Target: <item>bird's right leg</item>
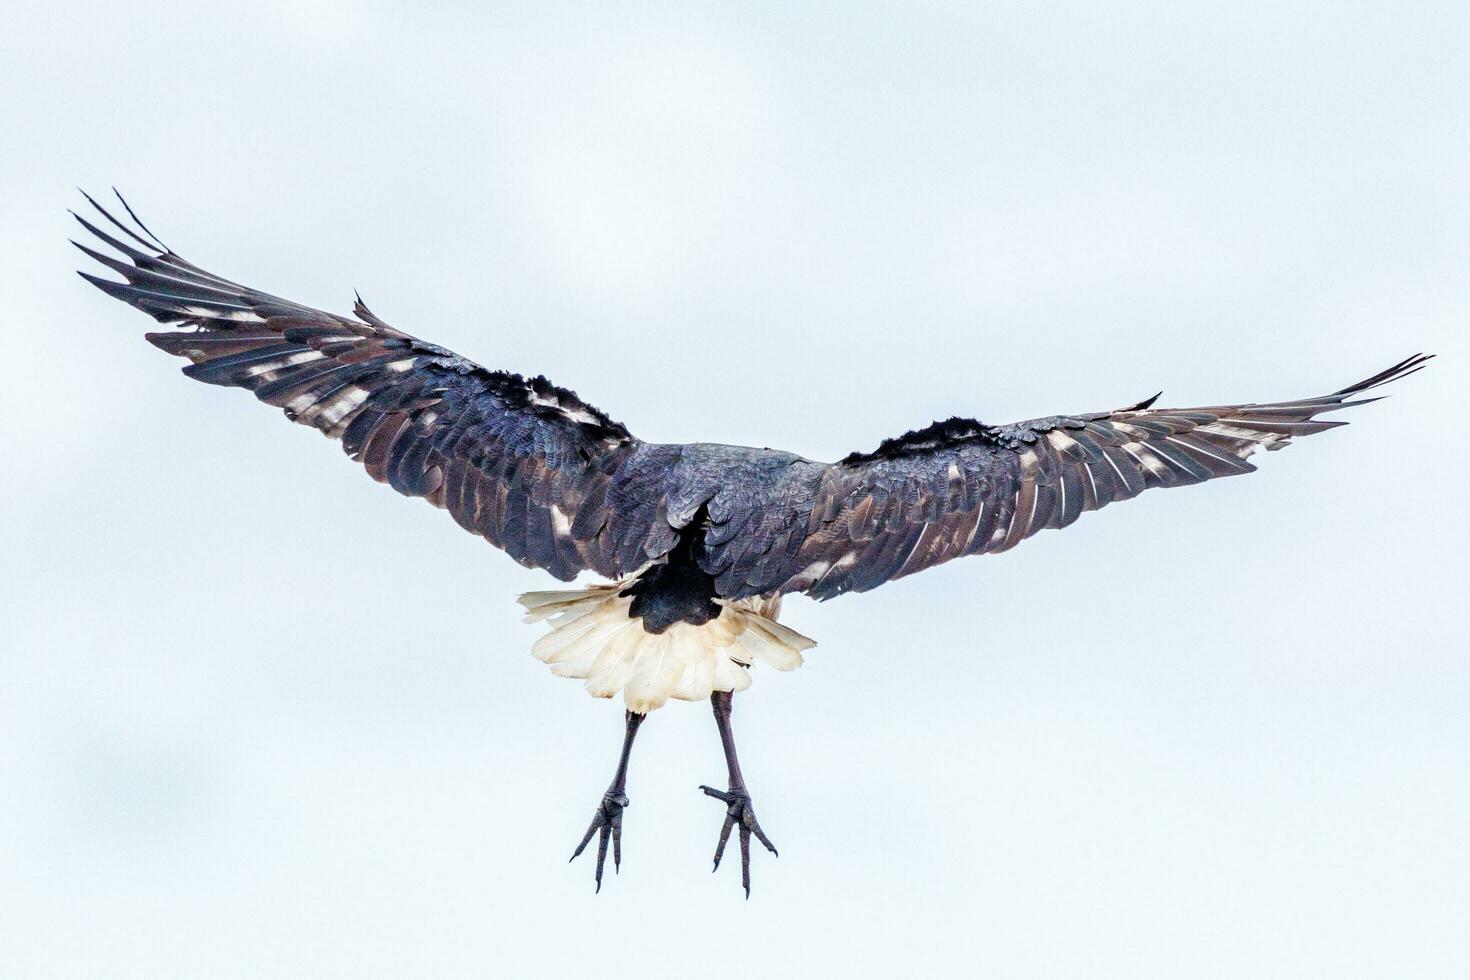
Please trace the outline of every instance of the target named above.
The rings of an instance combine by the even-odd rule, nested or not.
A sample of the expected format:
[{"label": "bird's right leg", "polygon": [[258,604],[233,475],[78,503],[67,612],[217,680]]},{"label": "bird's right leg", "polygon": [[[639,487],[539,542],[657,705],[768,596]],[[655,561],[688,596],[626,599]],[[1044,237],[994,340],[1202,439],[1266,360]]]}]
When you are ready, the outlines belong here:
[{"label": "bird's right leg", "polygon": [[599,893],[610,840],[611,841],[615,872],[619,871],[621,856],[621,831],[623,811],[630,804],[625,792],[626,778],[633,742],[646,715],[626,710],[625,736],[619,761],[614,777],[603,797],[585,834],[569,860],[573,860],[582,853],[595,834],[600,835],[595,872],[596,889]]},{"label": "bird's right leg", "polygon": [[712,709],[726,759],[729,779],[727,790],[722,791],[710,786],[699,786],[705,794],[726,804],[727,810],[715,853],[713,870],[717,871],[732,830],[737,829],[742,862],[742,883],[747,900],[750,894],[750,838],[752,834],[775,856],[778,852],[757,821],[738,761],[731,722],[733,707],[733,691],[716,691],[711,696]]}]

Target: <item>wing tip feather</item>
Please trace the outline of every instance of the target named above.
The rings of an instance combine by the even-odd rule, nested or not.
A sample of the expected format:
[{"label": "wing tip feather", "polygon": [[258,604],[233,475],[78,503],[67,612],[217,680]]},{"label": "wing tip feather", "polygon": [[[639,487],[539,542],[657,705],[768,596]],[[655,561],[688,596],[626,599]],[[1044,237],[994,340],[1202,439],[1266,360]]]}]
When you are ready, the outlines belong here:
[{"label": "wing tip feather", "polygon": [[1370,377],[1332,393],[1333,396],[1348,396],[1369,390],[1402,379],[1423,369],[1436,355],[1421,352],[1408,357]]}]

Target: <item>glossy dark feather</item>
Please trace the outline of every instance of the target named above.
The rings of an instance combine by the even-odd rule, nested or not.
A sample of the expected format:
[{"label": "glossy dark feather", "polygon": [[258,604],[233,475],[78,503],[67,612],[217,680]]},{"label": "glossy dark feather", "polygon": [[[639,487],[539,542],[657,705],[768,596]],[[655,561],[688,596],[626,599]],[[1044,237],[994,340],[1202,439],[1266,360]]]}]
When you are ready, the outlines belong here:
[{"label": "glossy dark feather", "polygon": [[[584,522],[582,539],[572,536],[572,521],[589,501],[605,500],[607,485],[637,443],[625,428],[569,392],[542,379],[489,371],[453,353],[393,329],[357,302],[354,318],[332,315],[229,282],[199,269],[168,250],[143,252],[78,215],[83,227],[128,258],[126,263],[79,244],[87,254],[126,278],[120,283],[82,273],[90,283],[164,322],[193,329],[147,334],[154,346],[192,362],[183,373],[205,383],[244,388],[293,419],[336,439],[376,480],[450,510],[461,526],[483,536],[526,565],[542,567],[565,581],[584,569],[615,577],[622,570],[600,537],[609,532],[605,523]],[[97,206],[107,222],[140,246],[155,247]]]},{"label": "glossy dark feather", "polygon": [[247,389],[294,420],[332,437],[377,480],[408,496],[423,497],[519,561],[567,580],[586,569],[616,579],[668,555],[692,529],[702,532],[693,556],[727,599],[799,591],[821,598],[867,589],[964,555],[1005,551],[1043,528],[1066,527],[1085,513],[1159,486],[1181,486],[1252,471],[1249,455],[1344,423],[1317,417],[1371,400],[1352,397],[1419,370],[1428,358],[1421,354],[1330,395],[1277,403],[1157,410],[1154,397],[1119,411],[1047,417],[998,427],[959,417],[931,424],[829,465],[775,450],[703,444],[645,444],[600,411],[546,380],[493,371],[390,327],[357,300],[352,317],[329,314],[213,276],[163,247],[141,224],[134,231],[92,202],[119,238],[78,215],[83,226],[127,261],[79,244],[86,254],[125,279],[122,283],[83,273],[98,289],[182,330],[147,334],[156,347],[191,361],[184,373],[206,383]]},{"label": "glossy dark feather", "polygon": [[1259,449],[1280,450],[1295,436],[1317,433],[1346,423],[1317,416],[1375,400],[1351,397],[1420,370],[1429,357],[1418,354],[1370,378],[1328,395],[1286,402],[1177,409],[1150,408],[1158,396],[1123,410],[1074,416],[1053,416],[1010,425],[987,426],[974,420],[952,419],[883,443],[872,453],[854,454],[825,471],[812,501],[805,542],[789,562],[748,585],[753,590],[802,591],[820,598],[866,589],[960,556],[1007,550],[1041,529],[1068,526],[1083,513],[1160,486],[1182,486],[1255,470],[1247,458]]}]

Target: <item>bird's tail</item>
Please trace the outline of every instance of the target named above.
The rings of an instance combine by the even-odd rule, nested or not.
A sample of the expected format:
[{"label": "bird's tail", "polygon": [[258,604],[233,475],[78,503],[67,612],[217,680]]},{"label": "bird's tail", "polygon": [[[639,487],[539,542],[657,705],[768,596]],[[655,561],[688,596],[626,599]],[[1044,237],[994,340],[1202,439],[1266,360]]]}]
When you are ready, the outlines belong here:
[{"label": "bird's tail", "polygon": [[659,634],[646,631],[641,619],[631,615],[632,597],[621,595],[627,581],[572,590],[523,593],[517,600],[527,609],[524,622],[547,622],[552,630],[535,643],[531,652],[560,676],[585,679],[588,692],[596,697],[613,698],[621,689],[628,709],[643,714],[665,704],[669,698],[700,701],[715,691],[741,691],[751,683],[748,667],[757,661],[780,670],[791,670],[803,663],[801,652],[815,645],[814,641],[776,622],[780,599],[717,600],[721,614],[700,626],[680,621]]}]

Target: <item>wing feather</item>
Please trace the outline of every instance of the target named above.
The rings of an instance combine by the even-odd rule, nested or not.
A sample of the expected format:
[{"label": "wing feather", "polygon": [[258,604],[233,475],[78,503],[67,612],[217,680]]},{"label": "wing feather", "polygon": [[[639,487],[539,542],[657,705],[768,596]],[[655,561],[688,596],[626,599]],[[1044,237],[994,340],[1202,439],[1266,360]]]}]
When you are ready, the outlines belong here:
[{"label": "wing feather", "polygon": [[[190,360],[183,373],[198,381],[252,391],[259,400],[283,410],[288,418],[336,439],[378,481],[447,509],[460,525],[508,551],[516,560],[568,580],[584,569],[612,577],[625,571],[601,534],[615,516],[606,511],[607,492],[621,465],[641,444],[623,427],[570,392],[541,379],[493,371],[390,327],[357,300],[352,317],[334,315],[252,289],[208,273],[160,245],[145,229],[135,230],[87,198],[120,237],[76,214],[82,226],[123,260],[77,242],[83,253],[123,278],[121,282],[80,273],[104,292],[178,328],[146,335],[161,351]],[[625,531],[640,565],[649,528],[634,526]]]},{"label": "wing feather", "polygon": [[[1042,529],[1068,527],[1086,512],[1134,497],[1149,487],[1185,486],[1255,470],[1248,458],[1258,451],[1281,449],[1294,438],[1346,424],[1318,416],[1375,400],[1352,397],[1420,370],[1429,357],[1417,354],[1357,384],[1325,396],[1283,402],[1155,410],[1154,398],[1122,410],[1073,416],[1054,416],[1003,426],[986,426],[972,419],[951,419],[885,442],[873,453],[852,455],[812,477],[814,492],[800,503],[805,534],[778,573],[770,568],[747,587],[739,575],[720,585],[731,596],[743,587],[805,592],[819,598],[866,590],[963,555],[1006,551]],[[752,547],[749,529],[774,525],[774,502],[756,507],[739,532],[711,537],[710,571]]]},{"label": "wing feather", "polygon": [[80,250],[124,281],[81,274],[103,291],[178,329],[147,334],[154,346],[190,361],[183,373],[205,383],[244,388],[291,419],[333,438],[377,480],[449,511],[456,522],[522,561],[568,580],[583,569],[618,578],[666,555],[690,526],[703,533],[695,556],[726,599],[802,591],[821,599],[867,589],[965,555],[1005,551],[1043,529],[1069,526],[1084,513],[1157,487],[1183,486],[1252,471],[1251,455],[1345,423],[1318,417],[1377,399],[1357,396],[1422,369],[1429,357],[1416,355],[1330,395],[1280,402],[1177,409],[1154,408],[1158,395],[1121,410],[1080,415],[1057,415],[998,427],[955,417],[883,442],[878,448],[829,465],[779,451],[704,444],[645,444],[600,411],[544,379],[491,371],[389,326],[357,299],[350,317],[326,313],[209,274],[166,248],[139,222],[136,231],[91,201],[120,238],[77,214],[84,229],[124,259],[78,243]]}]

